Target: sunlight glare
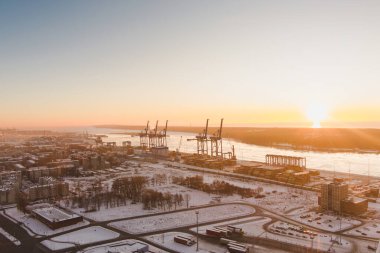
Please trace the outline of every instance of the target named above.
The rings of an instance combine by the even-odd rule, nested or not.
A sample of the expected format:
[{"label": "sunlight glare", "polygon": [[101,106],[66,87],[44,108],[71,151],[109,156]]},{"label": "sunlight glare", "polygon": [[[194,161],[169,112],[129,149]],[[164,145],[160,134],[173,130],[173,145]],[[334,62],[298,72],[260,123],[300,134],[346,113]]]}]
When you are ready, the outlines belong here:
[{"label": "sunlight glare", "polygon": [[307,115],[308,119],[312,121],[312,127],[315,128],[320,128],[321,126],[321,121],[325,120],[327,117],[327,109],[320,105],[313,105],[309,107],[307,111]]}]

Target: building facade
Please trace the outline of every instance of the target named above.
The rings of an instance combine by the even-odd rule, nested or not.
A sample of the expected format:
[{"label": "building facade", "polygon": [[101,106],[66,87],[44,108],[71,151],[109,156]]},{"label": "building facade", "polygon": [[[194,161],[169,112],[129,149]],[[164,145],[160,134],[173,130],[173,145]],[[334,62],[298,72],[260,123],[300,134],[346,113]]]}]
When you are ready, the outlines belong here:
[{"label": "building facade", "polygon": [[342,211],[341,206],[341,202],[346,199],[347,199],[348,195],[348,185],[341,180],[339,179],[334,179],[334,182],[326,184],[321,185],[321,190],[320,205],[323,210],[329,211],[340,212]]}]

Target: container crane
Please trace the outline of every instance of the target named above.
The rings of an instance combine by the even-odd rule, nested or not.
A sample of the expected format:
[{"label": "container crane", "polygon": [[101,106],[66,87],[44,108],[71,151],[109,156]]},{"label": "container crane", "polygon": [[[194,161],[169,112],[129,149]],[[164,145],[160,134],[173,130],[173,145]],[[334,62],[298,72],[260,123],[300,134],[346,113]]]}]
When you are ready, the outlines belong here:
[{"label": "container crane", "polygon": [[197,154],[202,155],[208,155],[208,129],[209,119],[206,120],[206,125],[205,129],[201,130],[203,131],[197,135],[196,135],[194,139],[186,139],[189,141],[197,140]]}]

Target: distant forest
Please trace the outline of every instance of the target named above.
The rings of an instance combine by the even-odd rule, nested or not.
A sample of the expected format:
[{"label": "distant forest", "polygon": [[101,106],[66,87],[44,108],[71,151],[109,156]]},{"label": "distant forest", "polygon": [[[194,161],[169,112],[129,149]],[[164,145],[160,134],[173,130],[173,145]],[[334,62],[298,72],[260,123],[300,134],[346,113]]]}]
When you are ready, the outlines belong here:
[{"label": "distant forest", "polygon": [[[288,148],[304,150],[316,150],[332,152],[354,151],[355,152],[380,152],[380,129],[336,128],[322,128],[318,129],[310,128],[264,128],[242,127],[224,127],[221,135],[225,138],[230,138],[244,143],[265,146],[274,146],[282,148]],[[190,127],[170,126],[169,124],[168,131],[200,133],[205,127]],[[96,127],[119,129],[140,130],[144,129],[144,126],[131,126],[109,125],[96,126]],[[215,127],[209,127],[208,133],[212,134],[218,129]]]}]

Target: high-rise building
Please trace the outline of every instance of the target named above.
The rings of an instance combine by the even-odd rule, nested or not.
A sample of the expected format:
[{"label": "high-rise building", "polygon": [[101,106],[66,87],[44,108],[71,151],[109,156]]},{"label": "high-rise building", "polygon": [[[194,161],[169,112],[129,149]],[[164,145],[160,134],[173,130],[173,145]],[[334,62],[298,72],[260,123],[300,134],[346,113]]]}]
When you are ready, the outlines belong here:
[{"label": "high-rise building", "polygon": [[324,184],[321,187],[321,195],[320,204],[322,209],[325,210],[331,211],[340,212],[342,211],[341,206],[341,201],[347,199],[348,195],[348,186],[342,179],[338,179],[336,177],[332,183]]}]

